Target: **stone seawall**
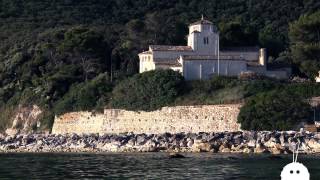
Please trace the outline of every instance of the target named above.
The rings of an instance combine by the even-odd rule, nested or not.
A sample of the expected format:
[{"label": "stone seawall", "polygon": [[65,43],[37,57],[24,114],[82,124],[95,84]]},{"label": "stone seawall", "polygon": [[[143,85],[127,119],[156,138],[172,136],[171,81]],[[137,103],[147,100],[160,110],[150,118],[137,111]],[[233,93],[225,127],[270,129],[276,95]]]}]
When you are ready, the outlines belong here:
[{"label": "stone seawall", "polygon": [[112,134],[116,134],[128,132],[154,134],[187,132],[187,133],[210,132],[239,131],[241,126],[237,122],[237,117],[239,113],[241,105],[239,104],[235,104],[233,105],[216,105],[194,106],[165,107],[160,110],[149,112],[138,111],[140,112],[112,109],[107,109],[102,113],[78,112],[68,113],[55,118],[52,133],[57,134],[75,133],[80,134],[98,133],[103,134],[107,133]]}]

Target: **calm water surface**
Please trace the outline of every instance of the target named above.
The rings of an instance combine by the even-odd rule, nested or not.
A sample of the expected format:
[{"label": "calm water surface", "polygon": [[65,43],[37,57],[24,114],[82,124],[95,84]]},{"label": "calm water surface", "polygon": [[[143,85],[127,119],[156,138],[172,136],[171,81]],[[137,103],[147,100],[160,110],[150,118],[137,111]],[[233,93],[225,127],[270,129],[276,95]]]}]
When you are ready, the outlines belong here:
[{"label": "calm water surface", "polygon": [[[184,154],[188,157],[184,159],[169,159],[167,154],[163,153],[148,153],[146,154],[0,154],[0,179],[164,179],[168,180],[173,179],[208,179],[221,180],[226,179],[230,180],[237,179],[243,180],[258,179],[267,179],[269,180],[280,179],[280,173],[283,166],[291,162],[291,156],[282,156],[279,158],[272,158],[268,155],[226,155],[206,153],[202,154]],[[307,156],[301,155],[298,161],[306,165],[310,171],[312,180],[320,179],[320,156]]]}]

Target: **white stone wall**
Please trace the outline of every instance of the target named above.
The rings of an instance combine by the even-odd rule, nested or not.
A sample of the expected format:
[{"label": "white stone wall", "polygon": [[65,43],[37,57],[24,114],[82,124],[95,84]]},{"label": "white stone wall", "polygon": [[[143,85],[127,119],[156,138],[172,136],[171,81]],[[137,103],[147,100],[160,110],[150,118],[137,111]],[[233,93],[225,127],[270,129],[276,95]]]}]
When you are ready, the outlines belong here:
[{"label": "white stone wall", "polygon": [[220,51],[220,55],[223,56],[230,56],[241,57],[248,61],[254,61],[259,62],[260,54],[260,52],[259,51],[253,52],[247,52],[243,51],[245,52],[235,51]]},{"label": "white stone wall", "polygon": [[197,51],[198,49],[197,45],[198,43],[198,39],[199,33],[195,32],[196,33],[192,33],[188,35],[188,46],[192,47],[193,50]]},{"label": "white stone wall", "polygon": [[[197,43],[196,47],[197,46],[196,54],[203,55],[216,55],[217,53],[218,43],[217,38],[218,40],[218,35],[216,33],[205,31],[200,33],[197,38],[198,38],[196,42]],[[208,44],[205,44],[204,42],[204,38],[208,38]]]},{"label": "white stone wall", "polygon": [[165,60],[172,59],[176,60],[177,59],[182,55],[192,55],[196,54],[192,51],[153,51],[153,55],[154,59],[158,59],[156,60],[158,61],[162,59]]},{"label": "white stone wall", "polygon": [[142,72],[148,71],[155,70],[156,67],[155,66],[153,59],[153,55],[151,54],[140,54],[139,57],[139,67],[140,65],[139,69],[139,73],[144,73]]},{"label": "white stone wall", "polygon": [[241,105],[237,104],[238,105],[217,105],[195,106],[189,106],[167,107],[161,109],[161,110],[150,112],[139,112],[111,109],[106,109],[103,114],[95,114],[88,112],[79,112],[69,113],[56,118],[53,126],[52,133],[56,134],[75,133],[81,134],[82,133],[123,133],[127,132],[156,134],[168,132],[170,133],[187,132],[191,132],[195,133],[200,132],[213,132],[236,131],[240,131],[240,126],[237,122],[237,117],[239,113]]},{"label": "white stone wall", "polygon": [[142,73],[147,71],[151,71],[156,69],[156,66],[154,62],[153,61],[149,62],[141,62],[140,60],[140,65],[139,72]]},{"label": "white stone wall", "polygon": [[220,60],[220,61],[219,65],[217,60],[194,60],[190,61],[184,61],[183,64],[183,74],[186,80],[203,80],[210,79],[213,75],[217,75],[218,74],[218,65],[219,67],[219,69],[220,75],[229,76],[237,76],[242,72],[248,71],[247,70],[247,65],[245,61],[225,60]]}]

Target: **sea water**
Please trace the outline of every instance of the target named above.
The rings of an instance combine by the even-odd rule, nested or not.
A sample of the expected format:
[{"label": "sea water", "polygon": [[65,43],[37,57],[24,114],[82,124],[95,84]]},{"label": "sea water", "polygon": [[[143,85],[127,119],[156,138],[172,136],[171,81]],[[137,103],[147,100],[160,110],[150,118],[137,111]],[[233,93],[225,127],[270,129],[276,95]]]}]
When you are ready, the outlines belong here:
[{"label": "sea water", "polygon": [[[288,155],[275,156],[267,155],[221,154],[204,153],[182,154],[187,158],[175,159],[170,159],[168,153],[146,153],[114,154],[110,153],[104,154],[58,154],[0,154],[0,179],[164,179],[168,180],[175,179],[195,179],[200,180],[204,179],[223,180],[242,180],[261,179],[271,180],[280,179],[280,174],[283,167],[292,161],[292,157]],[[320,179],[320,156],[312,155],[300,155],[298,161],[303,163],[308,168],[311,175],[311,179],[315,180]]]}]

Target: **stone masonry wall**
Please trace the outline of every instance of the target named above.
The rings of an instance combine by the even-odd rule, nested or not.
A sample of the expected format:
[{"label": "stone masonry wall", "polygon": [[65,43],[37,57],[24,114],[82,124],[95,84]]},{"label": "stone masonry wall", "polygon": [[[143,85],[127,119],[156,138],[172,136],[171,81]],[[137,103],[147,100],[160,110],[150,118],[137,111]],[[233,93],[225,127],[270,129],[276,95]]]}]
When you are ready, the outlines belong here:
[{"label": "stone masonry wall", "polygon": [[240,126],[237,122],[237,117],[239,113],[241,105],[238,104],[234,105],[216,105],[194,106],[165,107],[160,110],[149,112],[139,112],[113,109],[106,109],[103,114],[87,112],[76,112],[65,114],[59,117],[56,117],[54,123],[52,131],[53,134],[57,134],[76,133],[80,134],[85,133],[115,133],[115,134],[128,132],[139,133],[155,134],[169,132],[169,133],[188,132],[196,133],[201,132],[213,132],[236,131],[240,131]]}]

